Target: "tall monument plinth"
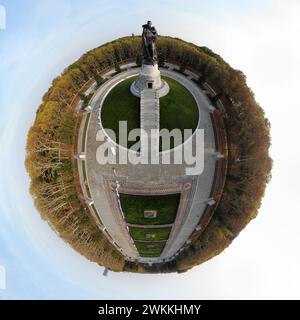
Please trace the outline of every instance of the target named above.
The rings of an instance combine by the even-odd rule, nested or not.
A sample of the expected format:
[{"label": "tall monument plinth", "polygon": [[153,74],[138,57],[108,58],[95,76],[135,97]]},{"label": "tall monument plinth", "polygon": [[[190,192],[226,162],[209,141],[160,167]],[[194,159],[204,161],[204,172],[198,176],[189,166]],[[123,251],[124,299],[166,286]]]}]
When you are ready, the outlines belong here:
[{"label": "tall monument plinth", "polygon": [[157,63],[154,63],[154,65],[142,64],[141,71],[138,79],[132,83],[131,87],[131,91],[135,96],[140,97],[141,95],[141,91],[145,89],[151,89],[156,90],[157,93],[159,97],[161,97],[165,95],[169,92],[169,87],[167,83],[162,79],[161,78],[160,71],[159,71]]},{"label": "tall monument plinth", "polygon": [[140,73],[138,79],[132,83],[131,88],[131,93],[138,97],[141,97],[141,92],[145,89],[155,90],[159,98],[165,95],[169,92],[169,87],[167,83],[161,77],[157,62],[156,42],[157,34],[156,28],[152,26],[151,21],[147,21],[149,22],[143,26],[142,42],[143,52],[143,61]]}]

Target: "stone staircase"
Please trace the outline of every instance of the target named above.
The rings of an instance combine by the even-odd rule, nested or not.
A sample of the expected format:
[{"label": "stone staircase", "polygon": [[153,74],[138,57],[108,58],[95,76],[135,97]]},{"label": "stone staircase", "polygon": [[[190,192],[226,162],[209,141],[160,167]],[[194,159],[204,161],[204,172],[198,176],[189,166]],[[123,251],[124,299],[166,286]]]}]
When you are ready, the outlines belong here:
[{"label": "stone staircase", "polygon": [[147,151],[146,150],[147,147],[148,153],[151,149],[151,152],[159,152],[159,118],[160,114],[159,105],[159,96],[157,91],[153,89],[143,89],[141,92],[140,105],[141,109],[140,116],[141,130],[142,128],[141,137],[141,150]]}]

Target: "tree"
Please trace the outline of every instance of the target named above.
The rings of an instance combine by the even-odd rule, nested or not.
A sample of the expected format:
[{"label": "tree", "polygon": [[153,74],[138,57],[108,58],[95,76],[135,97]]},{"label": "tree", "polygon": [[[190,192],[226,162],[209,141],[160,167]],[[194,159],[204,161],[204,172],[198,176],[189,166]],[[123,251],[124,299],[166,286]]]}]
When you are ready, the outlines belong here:
[{"label": "tree", "polygon": [[95,75],[95,77],[94,78],[97,84],[97,86],[100,86],[104,81],[104,79],[99,75]]},{"label": "tree", "polygon": [[165,65],[165,59],[166,61],[164,53],[162,53],[158,55],[158,66],[160,67],[164,67]]},{"label": "tree", "polygon": [[138,53],[140,54],[137,54],[136,59],[136,64],[137,66],[141,66],[143,61],[143,57],[142,54]]},{"label": "tree", "polygon": [[121,69],[119,63],[116,61],[115,60],[114,66],[116,73],[120,73],[121,71]]},{"label": "tree", "polygon": [[181,73],[184,73],[186,69],[187,65],[186,61],[184,60],[183,60],[180,65],[180,69],[179,69]]}]

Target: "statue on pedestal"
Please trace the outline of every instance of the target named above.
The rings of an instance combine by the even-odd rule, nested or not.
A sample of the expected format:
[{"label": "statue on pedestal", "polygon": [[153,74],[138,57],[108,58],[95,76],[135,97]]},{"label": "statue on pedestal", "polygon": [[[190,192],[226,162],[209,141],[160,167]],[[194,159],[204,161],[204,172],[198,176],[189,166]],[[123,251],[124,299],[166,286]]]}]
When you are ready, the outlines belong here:
[{"label": "statue on pedestal", "polygon": [[156,42],[158,35],[157,31],[150,21],[146,22],[148,23],[142,26],[143,30],[142,35],[142,51],[139,55],[143,54],[143,60],[140,71],[139,76],[132,84],[130,88],[132,94],[138,97],[141,97],[141,94],[144,89],[150,89],[155,90],[157,95],[160,97],[162,97],[169,93],[169,87],[167,83],[164,79],[161,79],[161,76],[157,61],[157,53]]},{"label": "statue on pedestal", "polygon": [[152,27],[152,22],[148,20],[147,24],[143,25],[142,41],[143,47],[143,51],[144,63],[146,64],[150,64],[154,65],[157,61],[156,41],[157,37],[158,36],[157,31],[153,25]]}]

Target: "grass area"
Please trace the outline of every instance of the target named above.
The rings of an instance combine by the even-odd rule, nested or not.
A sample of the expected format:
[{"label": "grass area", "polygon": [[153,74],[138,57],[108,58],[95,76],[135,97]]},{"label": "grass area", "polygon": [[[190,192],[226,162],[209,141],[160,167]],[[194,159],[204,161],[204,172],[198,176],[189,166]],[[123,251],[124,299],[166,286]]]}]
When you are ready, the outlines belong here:
[{"label": "grass area", "polygon": [[86,164],[85,160],[82,160],[81,162],[83,177],[84,177],[84,181],[87,194],[90,199],[91,197],[91,195],[88,184],[86,183],[85,183],[87,180],[86,165]]},{"label": "grass area", "polygon": [[[195,130],[197,126],[199,118],[199,113],[196,101],[190,92],[183,86],[178,82],[170,78],[162,77],[169,84],[170,90],[168,94],[160,99],[160,125],[161,129],[165,128],[169,130],[176,128],[180,129],[183,137],[184,129],[190,129]],[[171,149],[175,146],[173,141],[171,141]]]},{"label": "grass area", "polygon": [[135,244],[140,256],[145,257],[156,257],[160,256],[166,244],[166,241],[162,241],[156,242],[149,241],[145,242],[135,241]]},{"label": "grass area", "polygon": [[85,152],[85,145],[86,137],[87,129],[90,117],[91,114],[89,112],[86,117],[84,127],[82,139],[82,152]]},{"label": "grass area", "polygon": [[86,169],[85,160],[83,160],[81,161],[83,176],[85,181],[86,179],[87,181],[87,176]]},{"label": "grass area", "polygon": [[178,82],[172,79],[165,77],[161,77],[169,84],[170,90],[168,94],[160,99],[160,114],[161,128],[166,128],[169,130],[176,128],[178,128],[183,131],[185,129],[193,129],[193,132],[196,128],[198,123],[199,115],[197,104],[194,98],[190,92],[182,85]]},{"label": "grass area", "polygon": [[158,257],[162,254],[161,253],[159,250],[156,250],[152,251],[144,251],[146,252],[141,251],[141,252],[139,251],[140,256],[143,257]]},{"label": "grass area", "polygon": [[151,257],[160,256],[165,246],[166,242],[150,242],[144,243],[146,242],[140,242],[136,241],[135,244],[140,255],[144,257]]},{"label": "grass area", "polygon": [[[130,233],[133,239],[133,240],[152,241],[167,240],[169,236],[171,229],[171,227],[157,228],[145,228],[129,227]],[[153,235],[153,238],[148,236]]]},{"label": "grass area", "polygon": [[[184,129],[190,129],[195,130],[198,124],[199,114],[197,104],[191,93],[183,86],[178,82],[172,79],[164,77],[164,80],[168,82],[170,89],[169,93],[160,99],[160,127],[161,129],[165,128],[169,130],[177,128],[181,130],[182,134]],[[114,87],[107,96],[103,104],[101,115],[102,123],[104,127],[114,130],[117,136],[116,139],[119,144],[118,134],[119,136],[119,121],[127,121],[128,125],[128,132],[133,129],[140,127],[140,99],[132,95],[130,91],[130,84],[138,77],[133,77],[123,81]],[[128,142],[128,147],[132,146],[136,142]],[[171,148],[174,147],[174,141],[171,141]]]},{"label": "grass area", "polygon": [[141,250],[138,249],[138,251],[141,257],[159,257],[161,255],[162,251],[162,249],[156,248],[153,249]]},{"label": "grass area", "polygon": [[[114,87],[109,93],[104,101],[101,112],[101,116],[102,122],[103,127],[111,129],[116,133],[116,138],[118,144],[119,142],[119,121],[127,121],[127,128],[128,132],[133,129],[140,128],[140,99],[136,97],[132,94],[130,90],[130,86],[137,77],[132,77],[123,81]],[[132,146],[135,142],[128,142],[128,147]]]},{"label": "grass area", "polygon": [[[176,215],[178,206],[180,199],[180,194],[179,193],[175,194],[154,196],[131,195],[125,194],[120,194],[121,205],[127,222],[137,224],[166,224],[173,223]],[[156,218],[144,218],[144,210],[156,210],[157,214]]]}]

